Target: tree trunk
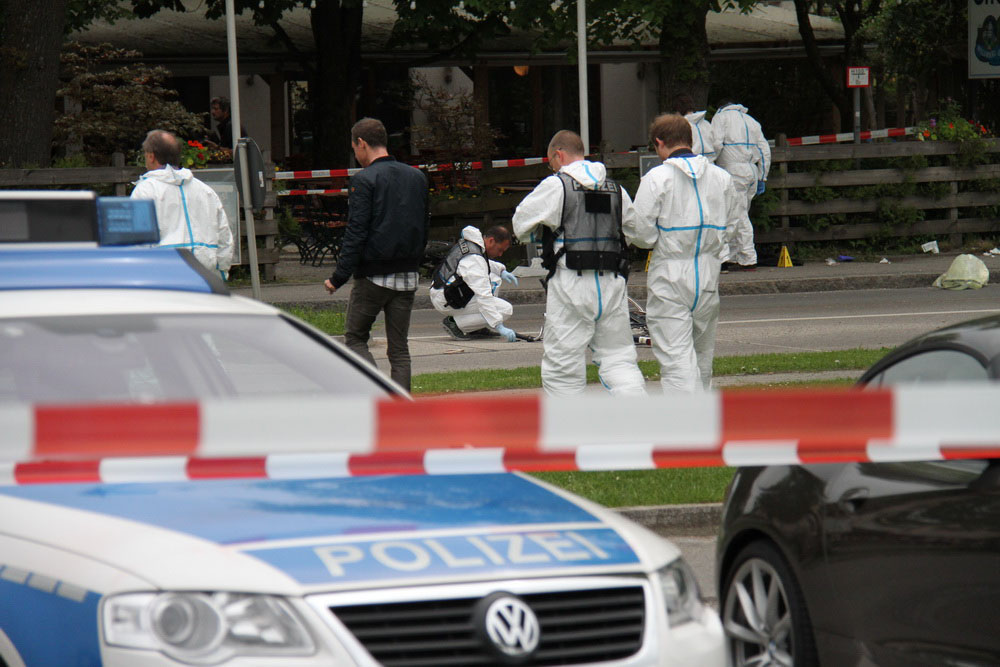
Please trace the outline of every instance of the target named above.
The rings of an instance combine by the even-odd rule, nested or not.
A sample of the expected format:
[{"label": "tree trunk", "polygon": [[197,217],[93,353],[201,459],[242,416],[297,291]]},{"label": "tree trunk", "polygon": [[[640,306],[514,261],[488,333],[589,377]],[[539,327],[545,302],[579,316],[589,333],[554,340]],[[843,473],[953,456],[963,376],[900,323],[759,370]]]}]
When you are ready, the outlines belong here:
[{"label": "tree trunk", "polygon": [[310,96],[313,106],[314,146],[314,168],[338,168],[346,166],[350,157],[350,129],[354,121],[355,97],[360,78],[361,42],[363,9],[360,0],[316,0],[316,6],[311,12],[311,25],[316,47],[316,73],[311,82]]},{"label": "tree trunk", "polygon": [[[810,23],[808,11],[810,6],[808,0],[794,0],[799,31],[806,51],[808,61],[823,90],[839,110],[842,122],[852,119],[853,115],[850,101],[841,86],[837,85],[825,66],[819,52],[817,42]],[[848,123],[853,128],[853,120]]]},{"label": "tree trunk", "polygon": [[660,55],[659,96],[660,111],[673,110],[675,96],[684,93],[689,94],[699,109],[706,109],[709,84],[709,70],[708,65],[709,47],[705,23],[708,10],[708,2],[704,0],[692,0],[690,10],[664,17],[660,25],[659,48]]},{"label": "tree trunk", "polygon": [[0,125],[0,165],[7,167],[34,166],[48,166],[51,158],[51,145],[55,103],[55,92],[58,87],[59,56],[63,37],[67,0],[0,0],[0,99],[3,105],[2,121]]}]

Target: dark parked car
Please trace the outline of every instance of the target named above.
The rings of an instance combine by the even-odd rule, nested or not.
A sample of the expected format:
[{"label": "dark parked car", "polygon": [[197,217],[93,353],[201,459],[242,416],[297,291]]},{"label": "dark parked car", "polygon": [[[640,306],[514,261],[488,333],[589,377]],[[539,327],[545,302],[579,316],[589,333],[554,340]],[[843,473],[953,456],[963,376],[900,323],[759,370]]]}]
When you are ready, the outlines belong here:
[{"label": "dark parked car", "polygon": [[[721,615],[726,630],[732,665],[877,665],[881,667],[931,665],[1000,666],[1000,459],[887,463],[860,463],[739,468],[727,493],[717,553]],[[918,337],[889,354],[864,374],[859,383],[867,387],[920,382],[995,381],[1000,373],[1000,315],[947,327]]]}]

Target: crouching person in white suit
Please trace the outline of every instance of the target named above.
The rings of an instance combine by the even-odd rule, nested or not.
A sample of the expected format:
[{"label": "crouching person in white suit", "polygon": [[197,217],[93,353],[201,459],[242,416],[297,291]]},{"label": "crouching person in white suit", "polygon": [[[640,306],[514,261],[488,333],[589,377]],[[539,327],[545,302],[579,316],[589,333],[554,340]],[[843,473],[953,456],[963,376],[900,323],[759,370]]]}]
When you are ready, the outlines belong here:
[{"label": "crouching person in white suit", "polygon": [[467,226],[462,231],[460,240],[450,250],[444,261],[435,269],[430,295],[431,301],[437,311],[446,315],[442,325],[454,339],[463,340],[479,337],[499,336],[510,342],[516,341],[516,333],[502,323],[512,315],[513,308],[510,303],[496,296],[501,280],[517,284],[519,280],[498,260],[511,245],[511,233],[502,226],[491,227],[484,235],[475,226]]}]

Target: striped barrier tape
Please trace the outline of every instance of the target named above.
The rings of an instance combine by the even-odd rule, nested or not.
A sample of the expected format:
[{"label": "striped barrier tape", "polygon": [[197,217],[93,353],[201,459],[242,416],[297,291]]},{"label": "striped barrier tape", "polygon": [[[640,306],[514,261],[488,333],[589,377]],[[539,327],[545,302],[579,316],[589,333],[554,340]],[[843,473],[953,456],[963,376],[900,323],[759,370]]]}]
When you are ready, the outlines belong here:
[{"label": "striped barrier tape", "polygon": [[[308,170],[276,172],[274,176],[275,180],[300,180],[347,177],[359,172],[360,168],[331,170]],[[820,135],[813,135],[787,139],[787,146],[800,146],[854,141],[854,132]],[[861,140],[866,141],[873,139],[897,137],[916,134],[917,127],[907,127],[865,131],[860,133]],[[535,165],[548,162],[546,157],[497,160],[492,161],[493,168]],[[347,194],[348,190],[338,189],[312,189],[310,190],[283,190],[275,192],[277,196],[300,195],[340,195]],[[455,170],[456,165],[451,163],[439,164],[413,165],[417,168],[430,172]],[[482,170],[482,162],[476,161],[459,167],[474,170]],[[775,145],[774,140],[768,140],[771,147]],[[624,153],[636,153],[636,151],[627,151]]]},{"label": "striped barrier tape", "polygon": [[[276,172],[274,176],[275,180],[302,180],[326,178],[334,178],[351,176],[360,171],[360,167],[351,169],[325,170],[311,170]],[[499,168],[521,166],[527,166],[547,163],[547,158],[539,157],[535,158],[528,158],[493,160],[491,164],[493,168]],[[412,165],[416,168],[430,172],[447,171],[455,170],[457,165],[450,163],[440,164]],[[458,166],[459,168],[475,170],[480,170],[484,167],[482,161],[477,161]]]},{"label": "striped barrier tape", "polygon": [[349,189],[297,189],[295,190],[280,190],[275,192],[275,196],[291,196],[314,195],[336,195],[345,196],[349,194]]},{"label": "striped barrier tape", "polygon": [[[799,146],[854,141],[854,132],[807,136],[796,138],[787,139],[788,146]],[[905,128],[892,128],[879,130],[865,131],[860,132],[860,140],[865,141],[872,139],[896,137],[915,134],[917,130],[915,126]],[[773,147],[773,141],[769,142]]]},{"label": "striped barrier tape", "polygon": [[952,384],[865,391],[849,390],[738,392],[679,394],[627,400],[601,396],[432,399],[407,401],[316,398],[261,399],[149,405],[11,406],[0,408],[0,483],[169,481],[242,477],[280,479],[381,474],[431,474],[555,470],[606,470],[696,466],[747,466],[856,461],[897,461],[1000,457],[1000,428],[995,417],[1000,387]]}]

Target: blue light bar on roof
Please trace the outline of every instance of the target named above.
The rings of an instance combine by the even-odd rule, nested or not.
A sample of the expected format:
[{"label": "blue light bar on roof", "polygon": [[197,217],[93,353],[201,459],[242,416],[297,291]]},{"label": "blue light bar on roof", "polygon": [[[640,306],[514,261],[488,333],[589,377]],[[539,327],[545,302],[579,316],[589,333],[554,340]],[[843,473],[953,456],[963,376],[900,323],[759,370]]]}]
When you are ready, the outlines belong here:
[{"label": "blue light bar on roof", "polygon": [[157,244],[160,238],[154,202],[148,199],[133,199],[126,197],[98,197],[97,202],[99,244],[103,246],[122,245]]},{"label": "blue light bar on roof", "polygon": [[0,250],[0,290],[79,289],[132,288],[173,290],[225,294],[230,293],[221,279],[201,265],[188,250],[168,248],[73,248],[41,249],[36,246],[32,248]]}]

